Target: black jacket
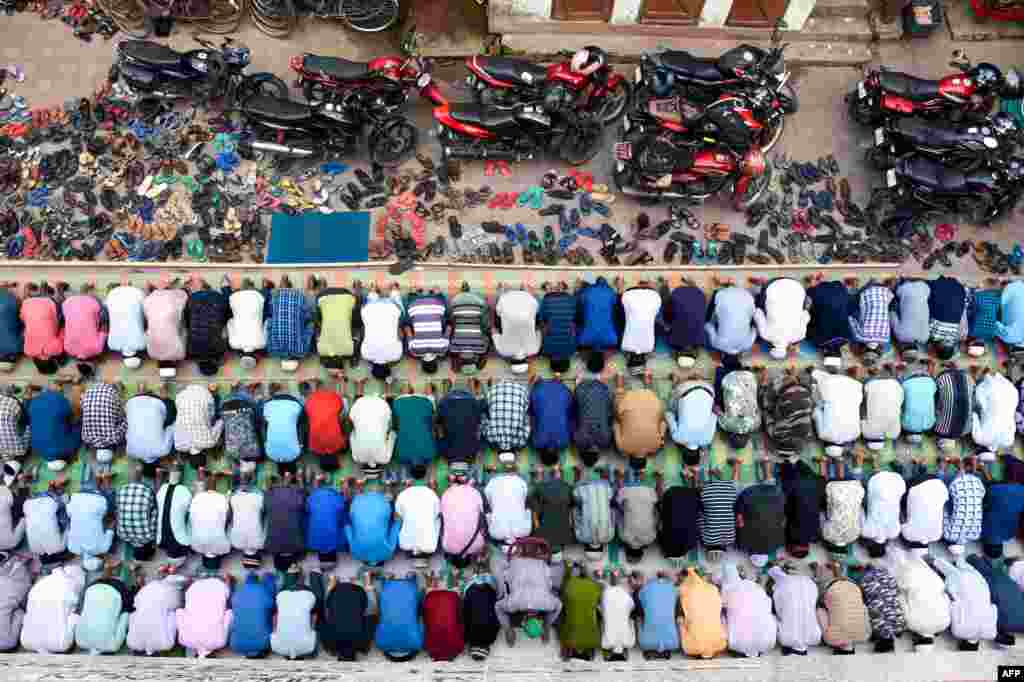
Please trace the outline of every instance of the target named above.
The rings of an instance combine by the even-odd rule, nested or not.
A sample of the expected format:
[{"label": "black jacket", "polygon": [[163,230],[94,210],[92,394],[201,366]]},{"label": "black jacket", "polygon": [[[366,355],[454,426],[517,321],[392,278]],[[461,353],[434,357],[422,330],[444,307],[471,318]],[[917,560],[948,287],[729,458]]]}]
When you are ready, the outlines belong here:
[{"label": "black jacket", "polygon": [[701,512],[700,491],[696,488],[672,486],[664,494],[658,504],[660,523],[658,541],[664,556],[668,558],[681,558],[697,547],[700,540],[698,522]]}]

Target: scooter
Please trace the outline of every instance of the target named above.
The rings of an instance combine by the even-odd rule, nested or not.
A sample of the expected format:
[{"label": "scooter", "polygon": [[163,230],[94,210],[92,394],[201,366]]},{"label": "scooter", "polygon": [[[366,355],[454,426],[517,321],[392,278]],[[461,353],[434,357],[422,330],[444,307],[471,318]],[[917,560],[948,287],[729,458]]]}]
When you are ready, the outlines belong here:
[{"label": "scooter", "polygon": [[545,67],[523,59],[478,55],[466,59],[466,66],[470,73],[465,83],[473,92],[475,101],[483,105],[492,105],[504,108],[541,104],[548,97],[562,99],[567,93],[573,95],[578,108],[596,112],[601,121],[607,125],[618,119],[627,109],[632,101],[633,87],[629,80],[616,72],[606,63],[589,75],[574,71],[569,60],[555,63]]},{"label": "scooter", "polygon": [[1016,69],[1009,69],[1005,74],[995,65],[988,63],[971,64],[962,50],[955,50],[950,65],[960,70],[961,74],[948,75],[938,80],[921,79],[904,73],[883,69],[866,71],[864,79],[858,82],[855,90],[846,96],[850,117],[861,125],[876,126],[888,118],[918,116],[929,118],[941,118],[955,122],[980,119],[990,112],[997,96],[1019,97],[1021,92],[1020,75]]},{"label": "scooter", "polygon": [[353,96],[381,98],[381,104],[398,110],[407,104],[409,88],[413,87],[421,74],[429,71],[431,66],[428,60],[414,56],[404,59],[397,56],[380,57],[366,62],[355,62],[340,58],[305,53],[291,57],[289,67],[298,74],[295,85],[301,88],[306,99],[312,103],[324,101],[344,101]]},{"label": "scooter", "polygon": [[955,124],[942,121],[929,121],[919,118],[897,118],[886,121],[874,131],[874,145],[866,153],[867,161],[881,171],[894,165],[900,157],[919,154],[966,173],[973,173],[989,163],[989,159],[1000,159],[1011,153],[1020,138],[1020,131],[1012,117],[1005,113],[999,113],[980,123],[974,124]]},{"label": "scooter", "polygon": [[375,110],[327,102],[314,105],[266,95],[257,95],[247,99],[239,109],[250,131],[239,145],[239,153],[245,158],[259,158],[264,152],[288,159],[308,159],[312,160],[349,154],[354,150],[365,126],[370,128],[367,141],[371,160],[383,166],[397,166],[415,151],[418,135],[417,129],[402,116],[385,113],[379,115]]},{"label": "scooter", "polygon": [[507,109],[473,103],[448,103],[438,90],[430,74],[421,74],[417,84],[422,96],[435,104],[433,115],[438,127],[438,138],[445,159],[487,159],[516,161],[533,158],[543,152],[553,154],[572,165],[580,165],[592,159],[598,153],[603,133],[602,123],[593,113],[576,111],[569,93],[557,100],[546,100],[543,104],[521,105]]},{"label": "scooter", "polygon": [[993,161],[992,167],[968,173],[947,167],[938,161],[921,156],[915,155],[899,160],[894,167],[884,171],[885,187],[875,191],[868,208],[868,219],[878,228],[892,231],[893,225],[910,220],[930,211],[937,211],[944,215],[951,213],[963,215],[969,222],[985,226],[1000,215],[1012,209],[1019,201],[1024,180],[1024,159],[1012,158],[1006,161]]},{"label": "scooter", "polygon": [[113,86],[123,83],[131,94],[141,98],[153,98],[161,100],[193,99],[205,102],[218,97],[224,97],[225,106],[231,107],[258,93],[285,98],[289,89],[283,80],[268,72],[245,75],[244,71],[251,61],[251,53],[247,47],[235,44],[231,38],[225,38],[220,48],[196,35],[192,38],[204,48],[180,53],[160,43],[143,40],[126,40],[119,43],[115,52],[115,61],[108,74],[108,79]]}]

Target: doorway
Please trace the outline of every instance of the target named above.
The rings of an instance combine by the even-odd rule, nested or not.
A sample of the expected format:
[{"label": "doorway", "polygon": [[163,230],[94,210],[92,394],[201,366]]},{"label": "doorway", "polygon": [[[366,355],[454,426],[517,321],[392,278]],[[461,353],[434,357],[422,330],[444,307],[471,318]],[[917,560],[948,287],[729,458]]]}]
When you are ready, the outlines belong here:
[{"label": "doorway", "polygon": [[644,0],[640,13],[640,19],[641,23],[664,24],[693,24],[697,23],[704,5],[705,0]]},{"label": "doorway", "polygon": [[728,25],[744,27],[761,28],[771,27],[785,13],[788,0],[733,0],[730,14],[727,21]]},{"label": "doorway", "polygon": [[570,21],[598,21],[607,22],[611,15],[614,0],[554,0],[552,11],[552,18],[557,20]]}]

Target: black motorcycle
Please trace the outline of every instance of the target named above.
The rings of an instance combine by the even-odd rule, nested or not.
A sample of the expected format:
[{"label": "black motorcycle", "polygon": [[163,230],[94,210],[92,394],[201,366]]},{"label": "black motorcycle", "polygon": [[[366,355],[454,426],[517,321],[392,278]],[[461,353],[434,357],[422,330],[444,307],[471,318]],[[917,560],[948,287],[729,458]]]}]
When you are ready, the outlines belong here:
[{"label": "black motorcycle", "polygon": [[234,44],[231,38],[225,38],[220,48],[197,36],[192,36],[203,48],[180,53],[160,43],[144,40],[126,40],[117,45],[115,61],[107,77],[116,90],[123,84],[130,94],[144,99],[153,98],[160,100],[190,99],[205,102],[222,96],[226,107],[233,106],[258,93],[279,97],[287,97],[288,88],[284,81],[270,73],[243,74],[251,60],[250,50],[244,46]]},{"label": "black motorcycle", "polygon": [[900,158],[910,155],[924,156],[966,173],[973,173],[989,163],[990,159],[1002,159],[1011,153],[1021,137],[1020,130],[1011,116],[1005,113],[999,113],[982,122],[968,124],[926,120],[921,118],[900,118],[890,119],[874,130],[874,145],[866,153],[867,161],[880,170],[884,170],[894,165]]},{"label": "black motorcycle", "polygon": [[246,99],[238,109],[245,121],[247,132],[239,146],[239,153],[246,158],[258,158],[262,153],[272,154],[284,160],[283,165],[288,165],[290,160],[304,159],[313,161],[350,154],[357,146],[364,128],[369,127],[367,142],[371,160],[385,167],[397,166],[412,155],[417,145],[418,130],[404,116],[379,111],[355,98],[345,103],[321,103],[314,105],[259,93]]},{"label": "black motorcycle", "polygon": [[940,162],[923,156],[915,155],[899,159],[895,166],[884,172],[886,187],[875,190],[868,208],[869,219],[875,227],[891,233],[898,232],[898,226],[933,211],[945,215],[952,213],[963,215],[970,223],[985,225],[1014,207],[1019,200],[1024,182],[1024,160],[1015,157],[1006,161],[992,160],[991,167],[967,173],[944,165]]}]

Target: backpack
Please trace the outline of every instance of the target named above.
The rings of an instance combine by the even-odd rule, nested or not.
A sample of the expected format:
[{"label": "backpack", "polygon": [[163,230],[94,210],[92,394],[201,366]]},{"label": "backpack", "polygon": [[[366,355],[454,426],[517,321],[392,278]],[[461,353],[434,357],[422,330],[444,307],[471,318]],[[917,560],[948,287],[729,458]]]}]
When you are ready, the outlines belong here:
[{"label": "backpack", "polygon": [[244,461],[257,461],[263,457],[263,452],[257,424],[257,411],[255,402],[245,394],[233,393],[224,402],[221,413],[224,425],[224,452],[228,457]]}]

